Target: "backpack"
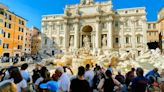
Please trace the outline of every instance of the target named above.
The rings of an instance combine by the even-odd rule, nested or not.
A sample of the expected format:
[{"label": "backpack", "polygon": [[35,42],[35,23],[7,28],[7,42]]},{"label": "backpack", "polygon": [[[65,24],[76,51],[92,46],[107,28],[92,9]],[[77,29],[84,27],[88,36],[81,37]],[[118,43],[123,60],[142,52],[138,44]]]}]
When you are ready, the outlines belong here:
[{"label": "backpack", "polygon": [[115,86],[114,82],[112,78],[109,78],[105,79],[103,87],[104,91],[105,92],[114,92],[113,89],[114,91],[114,86]]}]

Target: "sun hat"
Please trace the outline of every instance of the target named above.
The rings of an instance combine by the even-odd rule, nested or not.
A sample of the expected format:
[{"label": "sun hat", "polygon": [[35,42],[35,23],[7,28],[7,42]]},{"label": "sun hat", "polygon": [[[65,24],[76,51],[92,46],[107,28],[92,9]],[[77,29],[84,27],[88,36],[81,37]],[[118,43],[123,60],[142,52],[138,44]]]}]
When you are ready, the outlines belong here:
[{"label": "sun hat", "polygon": [[42,89],[46,89],[50,91],[51,92],[57,92],[58,88],[58,83],[56,81],[51,80],[51,81],[46,82],[48,83],[44,83],[40,84],[40,88]]}]

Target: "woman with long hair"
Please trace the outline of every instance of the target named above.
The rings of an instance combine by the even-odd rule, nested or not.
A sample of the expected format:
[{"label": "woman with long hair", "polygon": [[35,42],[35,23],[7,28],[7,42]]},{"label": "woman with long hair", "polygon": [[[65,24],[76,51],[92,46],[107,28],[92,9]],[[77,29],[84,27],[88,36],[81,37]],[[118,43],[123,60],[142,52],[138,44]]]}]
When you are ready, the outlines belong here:
[{"label": "woman with long hair", "polygon": [[13,81],[16,85],[17,89],[17,92],[28,92],[26,91],[27,87],[27,83],[26,80],[22,78],[21,74],[18,68],[12,68],[10,74],[10,79],[13,79]]},{"label": "woman with long hair", "polygon": [[0,92],[17,92],[17,90],[16,86],[13,82],[6,80],[4,82],[3,80],[0,84]]}]

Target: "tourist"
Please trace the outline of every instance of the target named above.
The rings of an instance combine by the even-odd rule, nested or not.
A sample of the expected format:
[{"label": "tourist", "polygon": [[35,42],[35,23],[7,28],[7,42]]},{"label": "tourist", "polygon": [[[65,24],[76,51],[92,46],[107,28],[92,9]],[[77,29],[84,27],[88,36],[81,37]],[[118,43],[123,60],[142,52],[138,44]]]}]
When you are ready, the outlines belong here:
[{"label": "tourist", "polygon": [[111,65],[109,65],[107,69],[108,70],[112,71],[111,72],[112,74],[113,70]]},{"label": "tourist", "polygon": [[98,64],[95,64],[94,71],[100,70],[97,68],[99,68]]},{"label": "tourist", "polygon": [[123,86],[123,87],[120,92],[126,92],[127,90],[127,88],[125,84],[125,77],[122,75],[120,70],[118,70],[118,75],[115,76],[115,79],[119,81]]},{"label": "tourist", "polygon": [[149,79],[149,84],[147,90],[149,92],[160,92],[160,88],[158,83],[155,81],[154,77],[150,76]]},{"label": "tourist", "polygon": [[70,90],[69,92],[91,92],[91,89],[87,80],[86,81],[84,77],[85,69],[83,66],[80,66],[78,69],[78,73],[77,78],[76,78],[71,81]]},{"label": "tourist", "polygon": [[43,81],[40,82],[38,87],[38,91],[41,92],[45,91],[43,90],[45,89],[41,88],[41,86],[39,85],[44,84],[52,80],[52,77],[51,79],[49,71],[44,71]]},{"label": "tourist", "polygon": [[99,83],[97,88],[98,88],[100,92],[113,92],[117,90],[114,89],[115,85],[118,87],[117,92],[119,89],[120,91],[122,87],[121,83],[116,80],[117,79],[112,78],[112,74],[110,70],[108,70],[105,72],[106,78],[101,79],[100,83]]},{"label": "tourist", "polygon": [[17,92],[27,92],[27,84],[26,80],[23,79],[19,70],[17,69],[19,68],[12,68],[10,72],[10,78],[13,80],[17,87]]},{"label": "tourist", "polygon": [[154,77],[156,81],[159,76],[160,78],[160,76],[158,72],[158,68],[154,68],[154,69],[148,72],[145,76],[148,80],[150,76]]},{"label": "tourist", "polygon": [[44,82],[43,81],[48,79],[49,77],[50,79],[50,75],[48,75],[48,71],[46,67],[42,67],[40,71],[40,77],[36,80],[34,84],[36,85],[34,86],[36,91],[39,91],[39,87],[40,83]]},{"label": "tourist", "polygon": [[28,71],[27,72],[28,64],[26,63],[24,64],[22,64],[21,69],[20,71],[23,78],[28,82],[30,82],[30,75]]},{"label": "tourist", "polygon": [[118,75],[115,76],[116,81],[117,80],[122,84],[126,83],[125,82],[125,77],[122,75],[120,69],[118,72]]},{"label": "tourist", "polygon": [[133,79],[129,86],[129,88],[131,91],[132,92],[145,92],[148,84],[148,80],[143,76],[144,72],[142,68],[137,68],[136,73],[137,77]]},{"label": "tourist", "polygon": [[[10,80],[6,80],[2,82],[0,82],[0,92],[17,92],[17,88],[15,84],[11,81]],[[22,92],[23,92],[23,91],[22,90]]]},{"label": "tourist", "polygon": [[101,79],[105,78],[105,76],[103,72],[101,71],[101,67],[100,66],[96,66],[98,67],[94,69],[95,71],[95,75],[93,79],[93,90],[98,90],[97,87]]},{"label": "tourist", "polygon": [[58,67],[55,72],[55,73],[58,78],[59,88],[57,92],[68,92],[69,91],[70,83],[70,79],[67,74],[68,73],[64,73],[64,71],[63,67]]},{"label": "tourist", "polygon": [[90,69],[90,65],[88,63],[86,66],[86,70],[84,76],[87,81],[88,81],[91,88],[93,87],[93,81],[94,75],[94,71]]},{"label": "tourist", "polygon": [[34,84],[36,81],[40,76],[40,71],[42,66],[38,64],[37,65],[36,63],[35,68],[33,71],[32,80]]},{"label": "tourist", "polygon": [[134,79],[135,75],[135,68],[131,68],[131,71],[127,72],[126,75],[125,83],[128,88],[130,82]]}]

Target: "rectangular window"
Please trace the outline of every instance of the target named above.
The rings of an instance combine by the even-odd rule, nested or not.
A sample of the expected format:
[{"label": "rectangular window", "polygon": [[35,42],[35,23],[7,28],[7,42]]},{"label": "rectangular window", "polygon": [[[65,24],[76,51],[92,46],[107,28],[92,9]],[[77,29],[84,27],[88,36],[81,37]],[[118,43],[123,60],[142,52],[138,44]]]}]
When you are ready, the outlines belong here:
[{"label": "rectangular window", "polygon": [[21,28],[19,26],[19,31],[21,31]]},{"label": "rectangular window", "polygon": [[5,18],[7,18],[7,13],[5,13]]},{"label": "rectangular window", "polygon": [[115,27],[118,27],[119,23],[118,25],[118,21],[115,22]]},{"label": "rectangular window", "polygon": [[11,15],[9,15],[9,20],[13,20],[11,18]]},{"label": "rectangular window", "polygon": [[8,33],[8,38],[10,38],[10,33]]},{"label": "rectangular window", "polygon": [[24,21],[22,21],[22,25],[24,25]]},{"label": "rectangular window", "polygon": [[141,43],[140,36],[137,36],[137,43]]},{"label": "rectangular window", "polygon": [[7,23],[5,21],[5,27],[7,27]]},{"label": "rectangular window", "polygon": [[9,44],[5,44],[4,42],[3,47],[4,48],[8,49],[9,48]]},{"label": "rectangular window", "polygon": [[151,24],[148,24],[148,29],[152,28],[151,27]]},{"label": "rectangular window", "polygon": [[45,46],[47,43],[47,39],[45,39]]},{"label": "rectangular window", "polygon": [[149,36],[151,36],[151,32],[149,32]]},{"label": "rectangular window", "polygon": [[1,8],[0,10],[0,14],[3,15],[4,15],[4,12]]},{"label": "rectangular window", "polygon": [[115,41],[117,43],[119,43],[119,38],[116,38]]},{"label": "rectangular window", "polygon": [[22,49],[22,46],[20,45],[18,45],[18,49]]},{"label": "rectangular window", "polygon": [[21,20],[19,20],[19,24],[21,24]]},{"label": "rectangular window", "polygon": [[156,29],[156,24],[153,24],[153,28]]},{"label": "rectangular window", "polygon": [[21,36],[19,34],[18,36],[18,40],[21,40]]},{"label": "rectangular window", "polygon": [[22,28],[22,33],[24,30],[24,28]]},{"label": "rectangular window", "polygon": [[8,28],[12,29],[11,28],[11,24],[8,24]]},{"label": "rectangular window", "polygon": [[6,36],[6,32],[4,32],[4,38]]},{"label": "rectangular window", "polygon": [[22,35],[21,40],[23,40],[23,36]]},{"label": "rectangular window", "polygon": [[3,34],[3,29],[0,28],[0,34]]},{"label": "rectangular window", "polygon": [[129,44],[129,37],[126,37],[126,44]]}]

